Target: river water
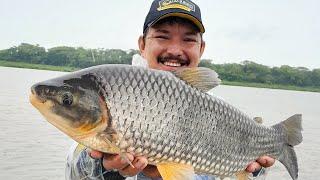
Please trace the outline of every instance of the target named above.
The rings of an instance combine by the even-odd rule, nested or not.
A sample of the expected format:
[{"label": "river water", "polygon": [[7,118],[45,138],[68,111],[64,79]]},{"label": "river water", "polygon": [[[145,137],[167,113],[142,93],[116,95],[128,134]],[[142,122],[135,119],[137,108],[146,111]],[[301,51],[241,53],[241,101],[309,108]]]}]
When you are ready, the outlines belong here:
[{"label": "river water", "polygon": [[[30,88],[34,83],[61,75],[66,73],[40,70],[24,69],[0,67],[0,179],[30,179],[34,180],[51,179],[64,179],[65,158],[69,148],[73,141],[50,124],[43,118],[37,110],[30,105],[28,98]],[[258,116],[263,117],[265,125],[271,125],[284,120],[294,114],[299,113],[303,114],[303,143],[299,145],[295,148],[298,157],[299,169],[299,179],[318,179],[320,174],[320,107],[320,93],[303,92],[293,91],[227,86],[220,86],[211,91],[211,92],[244,111],[252,117]],[[286,170],[279,162],[268,171],[267,180],[280,179],[289,180],[291,179]]]}]

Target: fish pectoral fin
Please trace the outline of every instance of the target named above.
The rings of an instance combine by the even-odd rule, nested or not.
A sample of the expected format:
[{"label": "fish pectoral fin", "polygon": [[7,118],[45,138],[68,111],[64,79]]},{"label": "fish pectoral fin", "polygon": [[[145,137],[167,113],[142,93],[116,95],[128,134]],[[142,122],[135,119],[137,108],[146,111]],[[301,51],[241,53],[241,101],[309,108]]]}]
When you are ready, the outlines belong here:
[{"label": "fish pectoral fin", "polygon": [[195,175],[193,167],[190,165],[181,164],[175,163],[161,163],[157,165],[157,168],[163,180],[193,180]]},{"label": "fish pectoral fin", "polygon": [[99,136],[105,141],[103,142],[107,143],[110,148],[108,149],[111,151],[116,153],[120,155],[120,157],[124,160],[133,168],[135,168],[131,161],[128,158],[125,154],[126,153],[122,152],[120,148],[116,146],[116,144],[109,139],[106,135],[102,134]]},{"label": "fish pectoral fin", "polygon": [[187,68],[179,69],[173,72],[177,77],[194,87],[206,92],[213,88],[217,86],[221,83],[221,80],[218,78],[218,74],[213,70],[208,68],[202,67],[199,67],[195,68]]},{"label": "fish pectoral fin", "polygon": [[236,175],[236,179],[239,180],[249,180],[249,173],[245,171],[240,171],[242,172],[238,172]]},{"label": "fish pectoral fin", "polygon": [[83,145],[78,143],[75,150],[74,151],[74,155],[78,156],[85,148],[86,150],[86,146]]}]

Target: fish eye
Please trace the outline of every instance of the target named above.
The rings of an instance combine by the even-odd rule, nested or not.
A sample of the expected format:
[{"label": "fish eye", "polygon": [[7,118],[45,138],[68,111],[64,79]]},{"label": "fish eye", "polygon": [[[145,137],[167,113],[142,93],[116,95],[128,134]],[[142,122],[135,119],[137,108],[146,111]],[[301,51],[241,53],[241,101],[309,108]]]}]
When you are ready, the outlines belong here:
[{"label": "fish eye", "polygon": [[68,92],[64,94],[63,93],[62,100],[63,105],[67,106],[71,106],[73,102],[73,97],[71,93]]}]

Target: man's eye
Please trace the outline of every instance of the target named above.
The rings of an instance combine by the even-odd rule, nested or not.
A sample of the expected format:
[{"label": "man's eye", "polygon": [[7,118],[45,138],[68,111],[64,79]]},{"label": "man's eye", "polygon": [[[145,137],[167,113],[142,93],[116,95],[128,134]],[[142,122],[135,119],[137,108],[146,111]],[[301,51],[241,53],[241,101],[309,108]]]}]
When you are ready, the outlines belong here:
[{"label": "man's eye", "polygon": [[197,40],[193,38],[185,38],[184,41],[189,42],[196,42]]},{"label": "man's eye", "polygon": [[165,36],[155,36],[155,38],[160,39],[169,39],[169,37]]}]

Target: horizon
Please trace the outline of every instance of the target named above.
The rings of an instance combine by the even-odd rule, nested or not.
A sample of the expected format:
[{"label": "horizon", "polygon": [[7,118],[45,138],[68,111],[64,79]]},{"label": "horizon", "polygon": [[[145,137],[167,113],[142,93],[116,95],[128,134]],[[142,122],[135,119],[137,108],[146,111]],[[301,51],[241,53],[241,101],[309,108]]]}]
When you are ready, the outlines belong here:
[{"label": "horizon", "polygon": [[[229,1],[222,1],[194,0],[201,8],[203,21],[206,31],[203,36],[206,43],[206,50],[201,59],[213,59],[215,64],[232,63],[239,63],[246,60],[272,67],[278,67],[282,65],[288,65],[292,67],[305,67],[309,69],[315,69],[320,68],[320,53],[318,49],[320,41],[318,34],[320,30],[320,14],[317,9],[320,5],[319,0],[293,1],[285,0],[280,2],[275,0],[260,2],[249,0],[239,2]],[[0,32],[1,36],[0,49],[7,49],[22,43],[37,44],[47,49],[58,46],[82,47],[96,49],[100,48],[107,49],[120,49],[125,50],[138,49],[137,40],[142,31],[143,22],[151,3],[144,0],[130,1],[108,1],[94,0],[89,2],[71,0],[66,2],[61,0],[53,1],[42,1],[32,0],[28,1],[4,0],[0,9],[0,21],[2,25]]]}]

